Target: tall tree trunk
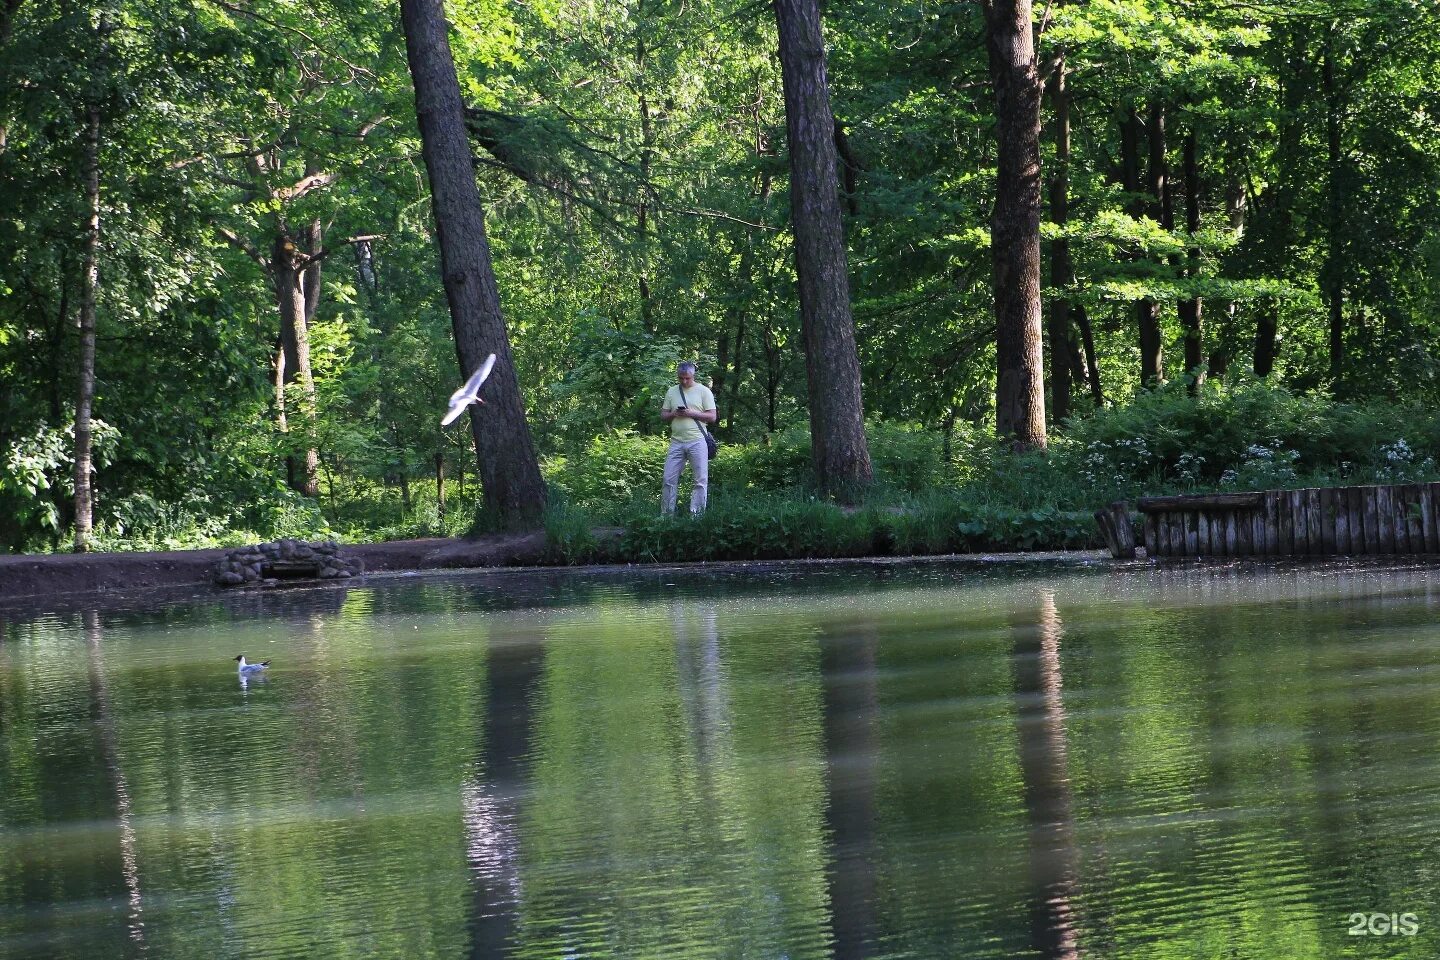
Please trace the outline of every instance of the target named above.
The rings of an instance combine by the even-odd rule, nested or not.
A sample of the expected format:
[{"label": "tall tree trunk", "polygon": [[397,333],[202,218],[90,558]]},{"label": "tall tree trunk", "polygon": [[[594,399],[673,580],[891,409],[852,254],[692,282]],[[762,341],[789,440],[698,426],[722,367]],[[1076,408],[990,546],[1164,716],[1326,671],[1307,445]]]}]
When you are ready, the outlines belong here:
[{"label": "tall tree trunk", "polygon": [[[1168,166],[1166,159],[1166,146],[1163,105],[1157,100],[1150,105],[1146,132],[1149,148],[1146,191],[1156,219],[1167,230],[1173,228],[1173,222],[1167,226]],[[1138,302],[1136,309],[1140,333],[1141,353],[1141,381],[1144,386],[1155,386],[1165,381],[1160,305],[1150,297]],[[1137,199],[1137,208],[1143,213],[1145,202]]]},{"label": "tall tree trunk", "polygon": [[650,180],[655,150],[653,124],[650,104],[644,87],[647,58],[647,50],[644,38],[644,2],[637,6],[637,29],[636,52],[637,83],[640,87],[638,104],[641,133],[641,147],[639,156],[640,194],[637,212],[637,230],[639,241],[640,266],[638,281],[642,328],[652,336],[655,332],[652,297],[648,274],[649,260],[649,218]]},{"label": "tall tree trunk", "polygon": [[1344,339],[1345,265],[1342,232],[1345,228],[1343,221],[1344,199],[1342,195],[1342,137],[1341,112],[1343,108],[1336,82],[1333,49],[1333,24],[1325,39],[1322,63],[1322,83],[1326,112],[1327,158],[1326,208],[1327,250],[1321,278],[1329,319],[1329,371],[1333,390],[1339,393],[1344,361]]},{"label": "tall tree trunk", "polygon": [[1070,145],[1070,99],[1065,80],[1066,69],[1063,57],[1055,66],[1050,85],[1051,108],[1054,116],[1055,161],[1049,182],[1050,218],[1059,228],[1059,233],[1051,244],[1050,282],[1055,291],[1050,307],[1049,332],[1051,382],[1051,415],[1053,423],[1060,424],[1070,415],[1071,369],[1066,357],[1072,347],[1070,302],[1063,290],[1074,283],[1074,270],[1067,238],[1064,233],[1068,223],[1068,200]]},{"label": "tall tree trunk", "polygon": [[[727,432],[733,430],[735,415],[738,411],[740,389],[743,378],[741,373],[744,354],[746,327],[750,309],[749,305],[754,278],[755,244],[752,232],[747,232],[738,271],[739,285],[747,299],[746,306],[738,312],[734,341],[734,348],[729,365],[732,371],[728,401],[722,407]],[[769,171],[761,170],[758,197],[762,208],[771,195],[773,183]],[[756,155],[757,159],[762,155],[757,137]]]},{"label": "tall tree trunk", "polygon": [[[1145,214],[1145,199],[1141,189],[1139,150],[1140,124],[1135,107],[1131,105],[1127,109],[1120,125],[1122,186],[1128,198],[1127,211],[1138,222]],[[1161,343],[1158,307],[1152,301],[1143,299],[1134,302],[1141,361],[1141,385],[1151,385],[1157,380],[1162,361],[1160,355]]]},{"label": "tall tree trunk", "polygon": [[[1186,230],[1188,240],[1186,274],[1192,281],[1198,277],[1200,266],[1200,250],[1195,244],[1201,226],[1196,135],[1193,126],[1186,133],[1183,146],[1183,171],[1186,207]],[[1191,395],[1195,395],[1203,384],[1205,377],[1203,342],[1203,305],[1200,297],[1193,293],[1179,304],[1179,314],[1184,337],[1185,368],[1191,379],[1188,388]]]},{"label": "tall tree trunk", "polygon": [[437,499],[437,513],[439,520],[444,521],[446,510],[445,475],[445,460],[443,452],[436,452],[434,458]]},{"label": "tall tree trunk", "polygon": [[96,344],[96,305],[99,278],[98,263],[100,232],[99,161],[100,137],[100,109],[92,103],[88,107],[83,159],[87,220],[82,273],[82,297],[80,307],[80,349],[74,442],[74,552],[89,551],[93,527],[92,454],[92,414]]},{"label": "tall tree trunk", "polygon": [[1257,321],[1253,368],[1255,376],[1263,378],[1269,376],[1273,370],[1277,352],[1278,318],[1278,305],[1273,298],[1266,298],[1257,315]]},{"label": "tall tree trunk", "polygon": [[[1222,301],[1219,314],[1222,318],[1221,328],[1213,338],[1214,345],[1209,356],[1208,369],[1213,376],[1225,377],[1235,350],[1233,342],[1236,332],[1237,302],[1232,300]],[[1237,243],[1243,237],[1246,219],[1247,201],[1245,186],[1239,173],[1232,176],[1226,191],[1226,212],[1229,225]]]},{"label": "tall tree trunk", "polygon": [[778,29],[791,173],[791,204],[803,339],[805,346],[813,466],[820,489],[849,497],[872,482],[872,468],[864,431],[861,377],[850,298],[843,225],[838,192],[833,117],[830,106],[820,8],[816,0],[774,0]]},{"label": "tall tree trunk", "polygon": [[1040,284],[1040,224],[1041,206],[1040,117],[1042,86],[1035,59],[1031,0],[985,0],[986,35],[990,72],[996,96],[998,167],[992,235],[997,356],[996,431],[1018,449],[1043,449],[1047,442],[1045,425]]},{"label": "tall tree trunk", "polygon": [[[1311,55],[1307,24],[1298,18],[1277,31],[1275,74],[1280,84],[1282,105],[1275,153],[1272,163],[1277,182],[1256,204],[1256,232],[1262,240],[1257,264],[1269,277],[1293,276],[1297,228],[1295,224],[1305,151],[1306,105],[1313,92],[1313,80],[1306,69]],[[1279,303],[1273,298],[1266,298],[1257,314],[1253,366],[1256,377],[1267,377],[1272,372],[1278,351]]]},{"label": "tall tree trunk", "polygon": [[1104,406],[1104,398],[1098,365],[1092,327],[1085,307],[1081,305],[1076,307],[1073,314],[1076,325],[1081,335],[1088,380],[1092,398],[1097,408]]},{"label": "tall tree trunk", "polygon": [[271,270],[281,321],[283,364],[276,377],[286,386],[299,382],[301,392],[300,424],[306,438],[303,473],[293,456],[287,456],[288,481],[291,487],[309,497],[318,497],[318,452],[313,442],[317,407],[308,341],[307,296],[304,280],[309,265],[307,255],[297,247],[291,235],[281,227],[272,244]]},{"label": "tall tree trunk", "polygon": [[443,279],[450,310],[462,380],[470,375],[491,351],[497,356],[484,407],[472,406],[470,419],[483,491],[484,511],[500,525],[519,525],[537,521],[547,501],[503,318],[465,126],[462,101],[448,38],[442,0],[402,0],[401,8],[424,157],[429,177],[440,248]]}]

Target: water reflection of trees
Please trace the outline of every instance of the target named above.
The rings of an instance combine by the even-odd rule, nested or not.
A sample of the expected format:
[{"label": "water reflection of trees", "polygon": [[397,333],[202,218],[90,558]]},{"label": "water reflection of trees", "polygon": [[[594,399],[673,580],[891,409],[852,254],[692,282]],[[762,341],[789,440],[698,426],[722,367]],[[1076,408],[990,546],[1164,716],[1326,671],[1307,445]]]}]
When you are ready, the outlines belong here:
[{"label": "water reflection of trees", "polygon": [[825,815],[831,846],[827,876],[835,960],[867,957],[875,942],[876,885],[875,817],[879,697],[876,661],[879,630],[874,622],[863,622],[851,626],[828,625],[820,634],[822,680],[824,693],[824,745],[828,793]]},{"label": "water reflection of trees", "polygon": [[1061,651],[1063,628],[1052,591],[1041,591],[1037,607],[1016,616],[1013,627],[1012,659],[1023,800],[1027,825],[1030,898],[1028,909],[1031,948],[1043,958],[1079,958],[1075,909],[1079,864],[1070,781]]},{"label": "water reflection of trees", "polygon": [[468,956],[490,960],[507,955],[515,945],[522,894],[520,823],[529,786],[528,759],[538,693],[545,666],[545,636],[539,631],[502,638],[492,637],[488,644],[482,743],[474,774],[462,784],[462,803],[471,891],[466,925],[469,936]]}]

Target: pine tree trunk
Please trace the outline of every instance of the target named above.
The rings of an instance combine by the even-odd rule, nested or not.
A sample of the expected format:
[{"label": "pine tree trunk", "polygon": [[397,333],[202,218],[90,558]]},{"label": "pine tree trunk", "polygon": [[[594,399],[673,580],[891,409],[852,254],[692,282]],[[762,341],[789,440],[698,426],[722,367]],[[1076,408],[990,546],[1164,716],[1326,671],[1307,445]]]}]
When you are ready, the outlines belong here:
[{"label": "pine tree trunk", "polygon": [[1322,86],[1326,108],[1327,162],[1326,205],[1327,249],[1321,278],[1329,321],[1329,371],[1333,388],[1338,394],[1344,363],[1344,336],[1345,268],[1342,236],[1344,203],[1341,180],[1342,148],[1341,104],[1335,78],[1332,32],[1327,33],[1322,60]]},{"label": "pine tree trunk", "polygon": [[498,358],[485,391],[486,406],[472,406],[470,417],[486,513],[498,525],[513,526],[536,522],[545,508],[546,495],[515,369],[500,303],[464,120],[462,100],[448,39],[442,0],[402,0],[401,7],[409,64],[414,86],[423,154],[429,178],[439,241],[443,280],[450,309],[462,379],[469,376],[492,351]]},{"label": "pine tree trunk", "polygon": [[98,264],[100,232],[99,161],[100,137],[100,112],[97,105],[88,106],[83,160],[87,221],[82,272],[82,297],[80,307],[80,349],[74,442],[74,552],[89,551],[93,526],[92,454],[92,410],[95,384],[96,324],[96,305],[99,279]]},{"label": "pine tree trunk", "polygon": [[[1122,185],[1129,199],[1128,212],[1138,222],[1145,214],[1145,198],[1141,191],[1139,149],[1140,124],[1134,105],[1128,107],[1120,125]],[[1158,382],[1162,365],[1158,307],[1153,301],[1143,299],[1134,302],[1141,361],[1141,383],[1148,386]]]},{"label": "pine tree trunk", "polygon": [[1040,112],[1042,88],[1035,58],[1030,0],[985,0],[987,49],[997,108],[998,170],[992,236],[997,343],[996,434],[1008,438],[1015,449],[1043,449],[1047,442],[1045,426],[1040,281],[1040,219],[1041,211]]},{"label": "pine tree trunk", "polygon": [[[308,441],[314,434],[317,405],[309,352],[306,293],[304,281],[308,258],[299,250],[290,234],[282,228],[276,235],[272,246],[271,271],[280,315],[283,365],[277,376],[287,386],[298,382],[301,390],[300,425]],[[291,487],[309,497],[318,497],[318,452],[312,442],[305,445],[303,471],[292,455],[287,457],[288,481]],[[287,429],[295,424],[287,417]]]},{"label": "pine tree trunk", "polygon": [[[1164,227],[1165,200],[1168,190],[1168,174],[1163,107],[1156,101],[1150,108],[1146,132],[1149,148],[1146,191],[1156,220]],[[1145,298],[1137,304],[1137,319],[1140,330],[1141,354],[1141,383],[1146,386],[1157,386],[1165,380],[1160,304],[1150,298]],[[1137,201],[1137,207],[1143,216],[1145,201]]]},{"label": "pine tree trunk", "polygon": [[1263,378],[1268,376],[1272,373],[1277,352],[1278,318],[1278,307],[1273,298],[1267,298],[1257,315],[1257,324],[1253,363],[1253,369],[1255,376]]},{"label": "pine tree trunk", "polygon": [[848,498],[872,482],[872,468],[864,431],[861,378],[851,305],[834,144],[834,121],[830,106],[820,9],[816,0],[775,0],[791,171],[791,203],[803,338],[805,346],[813,464],[819,488]]},{"label": "pine tree trunk", "polygon": [[[1208,361],[1208,368],[1211,375],[1222,378],[1226,375],[1230,363],[1235,354],[1234,340],[1236,333],[1238,306],[1234,300],[1222,301],[1218,314],[1222,318],[1221,327],[1213,337],[1213,346]],[[1245,230],[1247,203],[1245,185],[1239,173],[1232,175],[1226,191],[1226,214],[1231,231],[1238,243]]]},{"label": "pine tree trunk", "polygon": [[1085,306],[1076,306],[1073,316],[1081,335],[1087,373],[1092,398],[1097,408],[1104,407],[1104,398],[1098,365],[1092,327]]},{"label": "pine tree trunk", "polygon": [[1064,231],[1068,223],[1068,203],[1070,140],[1070,102],[1065,80],[1065,65],[1063,59],[1056,66],[1052,77],[1050,93],[1054,122],[1055,161],[1049,184],[1050,218],[1060,229],[1060,234],[1051,242],[1050,284],[1056,291],[1050,307],[1049,334],[1051,385],[1050,389],[1052,422],[1060,425],[1070,414],[1071,371],[1066,358],[1072,347],[1070,302],[1062,291],[1074,283],[1074,272],[1068,241]]},{"label": "pine tree trunk", "polygon": [[[1186,229],[1188,241],[1186,275],[1193,280],[1199,275],[1200,251],[1195,244],[1200,227],[1199,177],[1195,131],[1193,127],[1187,131],[1183,147],[1183,169],[1186,209]],[[1188,388],[1191,395],[1196,394],[1205,381],[1203,339],[1203,305],[1200,297],[1193,294],[1179,304],[1179,313],[1184,339],[1185,370],[1192,377]]]},{"label": "pine tree trunk", "polygon": [[434,457],[437,499],[437,515],[442,522],[445,518],[446,508],[445,473],[445,461],[443,453],[437,452]]}]

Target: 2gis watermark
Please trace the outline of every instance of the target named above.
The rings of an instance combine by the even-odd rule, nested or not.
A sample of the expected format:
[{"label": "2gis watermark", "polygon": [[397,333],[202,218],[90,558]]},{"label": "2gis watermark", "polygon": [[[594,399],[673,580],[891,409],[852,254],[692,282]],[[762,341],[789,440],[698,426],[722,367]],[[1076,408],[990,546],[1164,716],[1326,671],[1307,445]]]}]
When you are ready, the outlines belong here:
[{"label": "2gis watermark", "polygon": [[1348,915],[1346,923],[1348,936],[1415,936],[1419,931],[1419,920],[1417,914],[1410,912],[1401,913],[1389,912],[1355,912]]}]

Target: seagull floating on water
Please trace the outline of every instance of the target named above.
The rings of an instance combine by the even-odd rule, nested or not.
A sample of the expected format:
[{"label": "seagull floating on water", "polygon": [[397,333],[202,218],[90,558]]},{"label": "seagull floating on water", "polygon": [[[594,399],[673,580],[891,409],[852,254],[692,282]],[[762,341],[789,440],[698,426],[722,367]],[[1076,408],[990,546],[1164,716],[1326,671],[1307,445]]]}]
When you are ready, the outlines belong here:
[{"label": "seagull floating on water", "polygon": [[495,354],[491,353],[464,385],[452,394],[449,401],[449,408],[441,422],[441,426],[447,426],[459,417],[466,407],[475,402],[484,403],[478,397],[478,392],[493,368],[496,358]]},{"label": "seagull floating on water", "polygon": [[233,658],[238,664],[238,671],[241,676],[254,675],[258,674],[268,668],[271,661],[267,660],[256,663],[248,663],[244,654],[240,654]]}]

